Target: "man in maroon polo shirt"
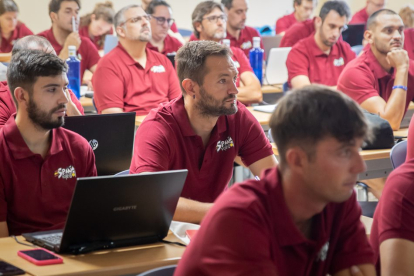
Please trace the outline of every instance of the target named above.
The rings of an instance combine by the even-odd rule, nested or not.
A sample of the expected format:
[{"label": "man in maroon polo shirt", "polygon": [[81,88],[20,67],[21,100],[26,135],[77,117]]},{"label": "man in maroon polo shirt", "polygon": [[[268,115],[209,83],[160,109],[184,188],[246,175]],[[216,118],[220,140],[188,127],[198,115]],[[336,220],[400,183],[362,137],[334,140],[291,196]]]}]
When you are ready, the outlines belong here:
[{"label": "man in maroon polo shirt", "polygon": [[384,0],[367,0],[367,5],[361,10],[355,13],[352,17],[349,23],[350,24],[366,24],[368,20],[369,17],[375,12],[384,8],[386,1]]},{"label": "man in maroon polo shirt", "polygon": [[177,71],[180,81],[183,96],[152,110],[138,129],[135,139],[134,152],[130,169],[130,173],[136,173],[182,169],[188,169],[188,175],[174,216],[174,220],[199,223],[210,208],[218,196],[224,191],[232,176],[233,162],[236,156],[240,156],[244,164],[251,170],[254,175],[259,175],[263,169],[273,167],[277,164],[271,146],[258,122],[243,104],[239,103],[236,96],[238,92],[235,83],[237,76],[237,71],[231,58],[231,53],[228,47],[212,41],[195,41],[185,44],[176,55]]},{"label": "man in maroon polo shirt", "polygon": [[68,57],[68,46],[76,46],[79,60],[81,60],[81,80],[83,77],[84,73],[87,69],[93,73],[95,72],[97,64],[100,58],[98,51],[93,43],[88,38],[80,36],[77,31],[73,31],[72,20],[73,16],[78,23],[78,15],[80,8],[80,0],[51,0],[49,4],[49,13],[52,23],[52,28],[37,34],[46,38],[52,45],[59,57],[65,61]]},{"label": "man in maroon polo shirt", "polygon": [[151,15],[151,40],[147,44],[147,48],[154,50],[161,53],[165,55],[175,55],[179,48],[183,45],[180,41],[173,37],[168,34],[168,32],[174,20],[172,17],[172,11],[170,5],[166,2],[162,0],[157,1],[152,1],[145,10],[147,14]]},{"label": "man in maroon polo shirt", "polygon": [[[0,83],[0,129],[5,125],[7,121],[16,111],[16,107],[12,97],[12,95],[7,84],[7,80]],[[21,50],[26,49],[39,50],[51,53],[56,54],[51,45],[45,38],[37,36],[31,35],[23,38],[17,41],[13,48],[12,55],[16,54]],[[68,97],[67,110],[66,115],[71,116],[84,115],[84,109],[79,101],[70,89],[67,90]]]},{"label": "man in maroon polo shirt", "polygon": [[263,171],[259,180],[250,180],[233,186],[219,198],[204,219],[199,230],[184,253],[174,275],[307,275],[311,276],[340,275],[353,275],[358,266],[361,275],[375,275],[373,253],[367,240],[364,227],[360,221],[361,211],[353,190],[358,174],[367,169],[359,151],[368,130],[367,122],[360,108],[348,97],[326,87],[318,86],[307,86],[298,90],[294,90],[279,101],[269,123],[279,152],[279,166]]},{"label": "man in maroon polo shirt", "polygon": [[363,54],[349,63],[340,76],[338,82],[338,90],[345,93],[359,103],[361,107],[372,113],[377,114],[388,121],[394,130],[398,130],[402,119],[407,109],[410,102],[414,97],[414,61],[409,59],[407,53],[403,48],[404,40],[404,26],[402,21],[398,14],[391,10],[385,9],[376,12],[372,14],[368,21],[367,28],[364,35],[370,46]]},{"label": "man in maroon polo shirt", "polygon": [[414,60],[414,28],[409,28],[411,29],[405,29],[404,32],[405,40],[404,44],[404,48],[407,52],[408,55],[410,59]]},{"label": "man in maroon polo shirt", "polygon": [[312,83],[322,84],[336,87],[338,78],[347,63],[356,57],[349,44],[341,40],[338,40],[347,22],[350,15],[350,10],[347,4],[343,1],[328,1],[323,6],[318,17],[315,19],[316,31],[314,34],[298,42],[291,50],[287,58],[286,64],[288,71],[288,82],[290,87],[299,88]]},{"label": "man in maroon polo shirt", "polygon": [[[200,40],[209,40],[219,42],[226,37],[226,17],[223,6],[219,3],[212,1],[204,1],[197,5],[192,14],[192,19],[195,37]],[[238,48],[230,46],[230,48],[233,54],[232,58],[238,71],[238,76],[236,82],[236,86],[238,89],[238,100],[245,104],[257,103],[262,101],[262,94],[260,82],[254,74],[249,62],[242,50]],[[243,86],[239,86],[241,82]]]},{"label": "man in maroon polo shirt", "polygon": [[294,8],[294,12],[288,15],[286,15],[280,18],[276,21],[276,26],[275,28],[276,34],[280,35],[284,35],[287,30],[293,25],[298,22],[301,22],[310,19],[311,16],[315,5],[317,1],[309,0],[294,0],[293,3]]},{"label": "man in maroon polo shirt", "polygon": [[118,46],[100,60],[98,68],[92,79],[94,90],[94,97],[96,106],[99,113],[105,113],[136,112],[137,115],[147,115],[151,109],[157,107],[159,103],[167,102],[181,95],[180,87],[176,73],[170,60],[165,56],[157,52],[147,49],[146,45],[151,39],[150,17],[139,5],[130,5],[121,9],[115,16],[115,26],[119,41]]},{"label": "man in maroon polo shirt", "polygon": [[[251,27],[244,25],[247,17],[248,4],[248,0],[222,0],[221,2],[225,8],[225,12],[227,16],[227,23],[226,27],[227,35],[226,39],[230,39],[231,46],[242,49],[248,58],[249,57],[249,53],[253,46],[253,37],[260,37],[259,32],[255,29]],[[264,49],[263,44],[261,40],[261,48]]]},{"label": "man in maroon polo shirt", "polygon": [[316,17],[312,18],[314,19],[304,20],[306,21],[296,23],[287,30],[282,38],[280,43],[280,47],[292,47],[299,41],[309,36],[313,33],[315,32],[315,23]]},{"label": "man in maroon polo shirt", "polygon": [[10,117],[6,124],[0,131],[0,158],[2,162],[0,168],[0,236],[17,235],[26,232],[40,231],[63,228],[71,200],[77,177],[96,176],[95,159],[92,149],[87,141],[79,135],[59,127],[63,125],[68,102],[66,88],[68,81],[66,74],[68,65],[54,54],[36,50],[22,50],[13,56],[7,72],[8,83],[17,107],[17,112],[15,116]]}]

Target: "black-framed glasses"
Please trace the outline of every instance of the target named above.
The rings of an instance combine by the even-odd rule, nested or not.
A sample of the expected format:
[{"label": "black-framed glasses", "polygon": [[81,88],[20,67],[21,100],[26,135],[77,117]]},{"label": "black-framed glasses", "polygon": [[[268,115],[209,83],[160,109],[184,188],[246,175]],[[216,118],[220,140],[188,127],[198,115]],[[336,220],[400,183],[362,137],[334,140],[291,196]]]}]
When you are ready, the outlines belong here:
[{"label": "black-framed glasses", "polygon": [[203,18],[203,20],[206,19],[210,22],[213,23],[213,22],[216,23],[217,23],[217,22],[220,18],[222,21],[226,21],[227,20],[227,16],[223,14],[218,16],[215,15]]},{"label": "black-framed glasses", "polygon": [[159,25],[164,25],[166,21],[168,24],[168,26],[172,26],[172,24],[173,24],[175,20],[171,18],[168,18],[168,19],[164,17],[157,17],[152,15],[151,17],[155,19],[156,19],[156,20]]},{"label": "black-framed glasses", "polygon": [[121,25],[121,26],[125,24],[129,21],[132,23],[137,23],[142,21],[142,19],[146,19],[144,20],[149,21],[151,19],[151,15],[142,15],[144,16],[139,16],[130,18],[126,20]]}]

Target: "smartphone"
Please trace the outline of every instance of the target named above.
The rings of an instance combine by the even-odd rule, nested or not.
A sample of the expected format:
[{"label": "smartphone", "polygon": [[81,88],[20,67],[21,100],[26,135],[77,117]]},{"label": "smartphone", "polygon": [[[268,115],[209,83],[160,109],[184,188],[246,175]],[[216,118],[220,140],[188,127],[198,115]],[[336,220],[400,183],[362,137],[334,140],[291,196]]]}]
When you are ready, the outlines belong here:
[{"label": "smartphone", "polygon": [[63,259],[59,256],[45,249],[41,248],[37,249],[23,250],[18,251],[18,256],[19,256],[39,266],[44,265],[58,264],[63,263]]},{"label": "smartphone", "polygon": [[6,262],[2,261],[0,261],[0,275],[8,276],[11,275],[19,275],[26,274],[24,273],[26,272],[21,269]]}]

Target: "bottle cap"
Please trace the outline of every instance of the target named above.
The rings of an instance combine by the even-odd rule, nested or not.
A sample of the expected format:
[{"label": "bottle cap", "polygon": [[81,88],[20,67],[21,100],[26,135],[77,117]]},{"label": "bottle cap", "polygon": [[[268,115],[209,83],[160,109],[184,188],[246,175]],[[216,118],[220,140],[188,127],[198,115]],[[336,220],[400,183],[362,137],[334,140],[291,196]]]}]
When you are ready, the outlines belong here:
[{"label": "bottle cap", "polygon": [[253,47],[256,48],[260,48],[260,45],[261,37],[253,37]]},{"label": "bottle cap", "polygon": [[76,56],[76,46],[71,45],[69,46],[68,47],[68,52],[69,56]]}]

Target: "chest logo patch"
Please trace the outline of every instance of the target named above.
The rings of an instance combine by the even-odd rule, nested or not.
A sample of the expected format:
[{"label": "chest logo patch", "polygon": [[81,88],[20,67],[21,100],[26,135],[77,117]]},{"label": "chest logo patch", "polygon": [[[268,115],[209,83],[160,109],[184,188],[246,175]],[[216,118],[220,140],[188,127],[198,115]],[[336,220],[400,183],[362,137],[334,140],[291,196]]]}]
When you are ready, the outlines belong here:
[{"label": "chest logo patch", "polygon": [[234,143],[231,137],[229,137],[224,141],[218,141],[216,147],[217,152],[224,151],[225,151],[233,147],[234,147]]},{"label": "chest logo patch", "polygon": [[161,73],[166,72],[166,71],[163,65],[159,65],[157,66],[153,66],[151,69],[152,72],[157,73]]},{"label": "chest logo patch", "polygon": [[236,68],[240,68],[240,63],[237,61],[233,61],[234,65]]},{"label": "chest logo patch", "polygon": [[98,147],[98,141],[95,139],[93,139],[89,141],[89,143],[93,151],[97,149]]},{"label": "chest logo patch", "polygon": [[60,179],[64,179],[66,180],[71,178],[75,178],[76,177],[76,173],[75,168],[71,165],[66,168],[59,168],[59,169],[55,171],[54,176]]},{"label": "chest logo patch", "polygon": [[339,59],[335,59],[333,63],[334,63],[334,66],[338,66],[337,67],[345,65],[344,64],[344,60],[341,56]]},{"label": "chest logo patch", "polygon": [[317,261],[325,261],[327,257],[327,255],[329,248],[329,242],[330,241],[326,242],[319,252],[317,257]]},{"label": "chest logo patch", "polygon": [[241,49],[248,49],[252,48],[252,43],[251,41],[247,41],[245,42],[241,45]]}]

